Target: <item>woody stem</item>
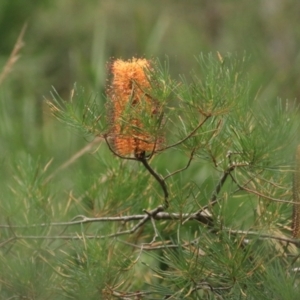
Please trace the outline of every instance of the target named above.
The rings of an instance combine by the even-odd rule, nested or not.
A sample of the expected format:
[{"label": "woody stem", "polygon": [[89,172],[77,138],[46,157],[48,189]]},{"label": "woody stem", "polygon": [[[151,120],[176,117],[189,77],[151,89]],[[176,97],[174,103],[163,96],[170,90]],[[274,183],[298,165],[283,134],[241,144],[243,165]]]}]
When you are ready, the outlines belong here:
[{"label": "woody stem", "polygon": [[169,203],[168,199],[169,195],[168,191],[167,186],[164,179],[157,173],[154,171],[148,163],[144,155],[141,155],[138,159],[144,166],[149,172],[156,180],[160,185],[164,193],[164,209],[166,209],[169,207]]}]

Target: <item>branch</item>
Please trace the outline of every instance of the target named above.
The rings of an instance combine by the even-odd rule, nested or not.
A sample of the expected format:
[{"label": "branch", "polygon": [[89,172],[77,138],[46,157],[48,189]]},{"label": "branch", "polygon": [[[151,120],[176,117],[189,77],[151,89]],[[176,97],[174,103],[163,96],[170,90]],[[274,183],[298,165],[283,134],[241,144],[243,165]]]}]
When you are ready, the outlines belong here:
[{"label": "branch", "polygon": [[223,186],[228,176],[237,166],[235,165],[231,165],[224,171],[215,189],[212,194],[211,199],[210,199],[208,204],[202,207],[198,212],[200,214],[206,212],[207,212],[208,209],[212,207],[217,203],[218,203],[217,197]]},{"label": "branch", "polygon": [[138,158],[138,159],[144,166],[155,179],[157,180],[161,187],[164,193],[164,205],[163,210],[168,208],[169,207],[168,196],[169,196],[167,186],[165,182],[165,179],[160,176],[159,174],[154,171],[148,163],[147,160],[144,155]]},{"label": "branch", "polygon": [[225,230],[232,234],[240,234],[248,236],[251,235],[257,236],[260,239],[271,239],[289,243],[296,245],[298,247],[300,247],[300,239],[296,239],[292,238],[275,236],[270,234],[266,234],[254,231],[235,230],[223,228]]},{"label": "branch", "polygon": [[135,157],[129,157],[120,155],[116,152],[114,150],[111,146],[108,140],[108,135],[106,134],[104,134],[103,137],[104,138],[109,149],[114,155],[122,159],[130,160],[134,160],[136,161],[139,160]]},{"label": "branch", "polygon": [[[221,190],[229,174],[230,175],[232,179],[233,177],[231,174],[231,173],[235,168],[239,167],[248,166],[248,164],[246,163],[240,163],[234,164],[230,163],[230,165],[223,173],[213,193],[212,194],[211,198],[209,201],[209,203],[201,208],[198,213],[202,213],[205,212],[216,204],[217,204],[219,200],[218,201],[217,197]],[[232,153],[233,152],[229,152],[227,155],[231,163],[230,157]]]},{"label": "branch", "polygon": [[207,282],[201,282],[197,284],[196,285],[193,289],[191,289],[187,295],[184,296],[189,296],[193,293],[199,290],[209,290],[213,292],[228,290],[232,289],[232,286],[217,287],[213,287],[212,285]]},{"label": "branch", "polygon": [[243,186],[237,182],[237,181],[230,173],[230,175],[232,179],[236,184],[238,186],[240,190],[243,190],[256,195],[262,198],[264,198],[275,202],[284,203],[293,204],[297,204],[297,202],[293,201],[279,199],[268,196],[261,193],[257,191],[253,190],[252,190],[248,188],[244,185]]},{"label": "branch", "polygon": [[94,222],[126,222],[136,220],[140,220],[137,224],[130,229],[123,231],[118,232],[108,235],[85,235],[80,236],[79,234],[73,235],[37,236],[33,236],[17,235],[14,232],[14,237],[6,240],[0,244],[0,248],[12,241],[20,239],[26,240],[27,239],[40,240],[38,239],[53,240],[58,239],[65,240],[97,239],[111,238],[133,233],[148,221],[151,220],[184,220],[182,219],[196,220],[204,224],[211,225],[212,223],[212,219],[210,215],[204,213],[200,214],[199,213],[191,214],[169,213],[163,212],[160,210],[164,209],[160,206],[153,210],[142,215],[137,215],[118,217],[108,217],[92,218],[88,218],[84,216],[77,216],[83,218],[80,220],[67,222],[55,223],[48,223],[36,224],[24,226],[0,225],[0,228],[10,229],[21,228],[25,229],[30,228],[36,227],[67,226],[71,226],[80,224],[84,224]]},{"label": "branch", "polygon": [[109,289],[111,294],[115,297],[116,297],[122,300],[143,299],[141,297],[144,295],[151,294],[152,292],[141,291],[133,292],[120,292],[110,289]]},{"label": "branch", "polygon": [[183,220],[187,219],[192,220],[196,220],[204,224],[209,224],[212,220],[210,215],[204,213],[198,214],[198,212],[193,214],[172,213],[157,211],[160,209],[157,208],[149,212],[145,212],[145,214],[134,215],[114,217],[107,217],[89,218],[82,215],[77,216],[76,218],[81,218],[80,220],[65,222],[42,223],[38,224],[26,225],[0,225],[0,229],[2,228],[6,229],[17,228],[23,229],[45,227],[68,226],[72,226],[91,223],[102,222],[125,222],[141,220],[148,219],[151,217],[156,220]]},{"label": "branch", "polygon": [[187,140],[194,135],[199,128],[209,119],[210,115],[206,116],[205,116],[204,120],[199,122],[197,126],[185,137],[181,140],[173,144],[167,146],[163,148],[156,151],[157,153],[160,152],[164,151],[170,148],[172,148],[181,144]]},{"label": "branch", "polygon": [[133,248],[137,248],[138,250],[149,251],[167,249],[165,248],[177,249],[177,248],[189,246],[192,243],[185,243],[184,245],[178,244],[172,244],[172,241],[170,240],[162,241],[164,242],[148,243],[146,244],[144,243],[140,245],[127,242],[126,241],[117,239],[117,241],[124,244],[129,246]]},{"label": "branch", "polygon": [[109,148],[109,149],[113,154],[122,159],[133,160],[141,162],[144,166],[149,172],[158,182],[162,188],[164,193],[164,207],[159,207],[160,212],[161,211],[168,208],[169,207],[168,196],[169,196],[168,193],[167,187],[164,179],[152,169],[148,163],[146,158],[145,153],[142,153],[137,156],[137,155],[134,157],[127,157],[119,155],[118,153],[114,151],[109,142],[108,141],[106,133],[104,136],[103,136]]},{"label": "branch", "polygon": [[189,168],[187,167],[189,167],[194,156],[194,154],[196,150],[196,148],[194,148],[191,153],[190,156],[189,160],[186,166],[171,173],[164,177],[163,180],[165,180],[172,176],[185,170]]},{"label": "branch", "polygon": [[214,192],[213,193],[209,202],[209,206],[213,206],[218,202],[217,197],[223,186],[228,176],[234,170],[236,166],[235,165],[231,165],[233,166],[228,167],[224,172],[217,185]]}]

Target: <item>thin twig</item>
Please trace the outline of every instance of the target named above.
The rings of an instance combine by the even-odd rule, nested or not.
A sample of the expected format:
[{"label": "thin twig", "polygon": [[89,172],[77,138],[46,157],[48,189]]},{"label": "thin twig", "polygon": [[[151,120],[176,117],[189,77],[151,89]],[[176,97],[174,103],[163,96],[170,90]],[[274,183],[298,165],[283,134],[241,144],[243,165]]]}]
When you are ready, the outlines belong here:
[{"label": "thin twig", "polygon": [[169,240],[161,242],[152,243],[148,243],[136,244],[130,243],[126,241],[118,239],[116,240],[121,243],[131,247],[136,248],[139,250],[147,251],[158,250],[169,248],[177,248],[185,246],[186,245],[172,244],[172,241]]},{"label": "thin twig", "polygon": [[154,232],[154,234],[153,238],[150,243],[151,244],[152,244],[157,240],[155,239],[160,236],[159,235],[155,222],[155,219],[152,217],[151,216],[151,221]]},{"label": "thin twig", "polygon": [[229,229],[225,228],[222,229],[225,230],[232,234],[241,234],[247,236],[252,235],[256,236],[260,239],[271,239],[289,243],[293,244],[299,247],[300,245],[300,239],[296,239],[292,238],[275,236],[270,234],[266,234],[254,231],[236,230]]},{"label": "thin twig", "polygon": [[218,203],[218,201],[217,197],[221,190],[229,174],[234,170],[236,166],[234,165],[230,166],[223,172],[223,173],[214,191],[213,192],[208,204],[202,207],[198,212],[200,214],[205,212],[213,206]]},{"label": "thin twig", "polygon": [[164,151],[170,148],[172,148],[181,144],[187,140],[194,135],[199,128],[209,119],[210,115],[206,116],[205,116],[204,120],[200,121],[198,124],[189,134],[179,141],[173,144],[167,146],[161,149],[159,149],[155,152],[158,152],[156,153]]},{"label": "thin twig", "polygon": [[224,290],[228,290],[232,289],[232,286],[218,287],[214,287],[210,284],[207,282],[202,282],[197,284],[196,285],[193,289],[192,288],[189,292],[189,293],[185,295],[185,297],[189,296],[193,293],[199,290],[206,290],[208,289],[213,292],[216,291]]},{"label": "thin twig", "polygon": [[113,154],[122,159],[130,160],[134,160],[136,161],[139,160],[135,157],[129,157],[120,155],[116,152],[114,150],[111,146],[108,140],[108,135],[106,134],[104,134],[103,137],[104,138],[109,149]]},{"label": "thin twig", "polygon": [[188,169],[194,156],[194,154],[196,150],[196,148],[194,148],[191,153],[190,156],[190,157],[186,166],[171,173],[164,177],[163,180],[165,180],[172,176],[185,170]]},{"label": "thin twig", "polygon": [[19,58],[19,53],[21,49],[24,45],[23,39],[27,26],[26,22],[23,26],[21,31],[19,35],[12,51],[1,73],[0,74],[0,86],[4,80],[11,71],[13,67],[13,66],[17,61]]},{"label": "thin twig", "polygon": [[18,237],[14,236],[10,238],[1,243],[0,244],[0,248],[13,241],[17,239],[17,238]]},{"label": "thin twig", "polygon": [[99,136],[100,137],[96,137],[95,139],[80,150],[77,152],[69,159],[59,167],[51,174],[45,179],[44,184],[46,184],[50,181],[59,173],[63,170],[70,166],[72,164],[82,156],[86,153],[90,151],[92,148],[103,140],[103,137]]},{"label": "thin twig", "polygon": [[158,174],[154,171],[148,163],[144,155],[137,159],[140,161],[149,172],[158,182],[161,186],[164,193],[164,209],[167,209],[169,206],[168,195],[169,197],[167,186],[164,179]]},{"label": "thin twig", "polygon": [[[231,163],[228,168],[224,171],[214,191],[213,192],[208,204],[202,207],[198,212],[199,213],[204,213],[206,212],[219,202],[219,201],[217,198],[217,197],[221,190],[229,174],[232,178],[231,173],[234,169],[238,167],[244,167],[249,165],[246,163],[239,163],[233,164]],[[227,156],[229,159],[230,161],[230,155],[232,154],[230,151],[229,154]]]},{"label": "thin twig", "polygon": [[196,239],[192,241],[183,243],[184,244],[173,244],[173,241],[169,240],[161,241],[162,242],[150,243],[134,244],[123,240],[117,239],[117,241],[121,243],[137,249],[140,250],[147,251],[151,251],[164,249],[168,248],[172,249],[181,248],[185,248],[189,249],[192,246],[199,243],[198,240],[200,239]]},{"label": "thin twig", "polygon": [[216,187],[213,193],[209,202],[209,206],[214,206],[218,201],[217,202],[217,197],[223,186],[229,174],[235,169],[235,165],[233,165],[231,166],[225,170]]},{"label": "thin twig", "polygon": [[144,295],[151,294],[152,292],[141,291],[135,292],[120,292],[113,290],[110,289],[111,294],[115,297],[116,297],[122,300],[143,299],[141,297]]},{"label": "thin twig", "polygon": [[230,174],[228,175],[230,175],[232,179],[240,189],[256,195],[262,198],[266,198],[265,199],[280,203],[297,204],[297,202],[293,201],[279,199],[268,196],[261,193],[257,191],[249,189],[250,188],[245,187],[245,185],[242,186],[242,185],[238,183],[236,179]]}]

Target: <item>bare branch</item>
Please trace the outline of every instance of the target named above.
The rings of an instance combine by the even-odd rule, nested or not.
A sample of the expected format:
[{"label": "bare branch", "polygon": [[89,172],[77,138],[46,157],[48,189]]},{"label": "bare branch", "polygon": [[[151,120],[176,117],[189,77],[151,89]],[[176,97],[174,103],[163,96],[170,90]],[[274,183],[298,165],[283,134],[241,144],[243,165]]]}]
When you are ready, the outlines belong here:
[{"label": "bare branch", "polygon": [[150,243],[144,243],[140,245],[127,242],[126,241],[117,239],[118,242],[122,243],[131,247],[136,248],[139,250],[148,251],[159,250],[169,248],[176,248],[174,249],[181,247],[186,246],[186,244],[183,245],[179,244],[172,244],[172,241],[168,240],[162,242]]},{"label": "bare branch", "polygon": [[169,207],[168,196],[169,196],[167,186],[165,182],[164,178],[162,178],[159,174],[154,171],[148,163],[144,155],[139,158],[139,160],[149,172],[158,182],[161,186],[164,193],[164,208],[162,209],[166,209]]},{"label": "bare branch", "polygon": [[141,297],[144,295],[153,293],[151,292],[142,291],[132,292],[120,292],[112,290],[110,290],[110,291],[113,296],[118,298],[122,300],[143,299]]},{"label": "bare branch", "polygon": [[155,221],[152,216],[151,218],[151,222],[153,227],[154,233],[154,235],[152,241],[149,243],[152,244],[157,240],[155,239],[160,236],[159,235],[155,222]]},{"label": "bare branch", "polygon": [[205,224],[209,224],[212,220],[210,215],[204,213],[200,214],[196,213],[192,214],[170,213],[161,211],[163,207],[159,206],[159,207],[149,212],[145,212],[145,214],[134,215],[114,217],[106,217],[90,218],[83,216],[78,216],[79,220],[66,222],[60,222],[46,223],[27,225],[0,225],[0,229],[2,228],[7,229],[18,228],[23,229],[43,227],[69,226],[73,226],[81,224],[93,223],[100,222],[124,222],[135,221],[139,220],[144,223],[152,217],[153,219],[158,220],[184,220],[188,218],[190,220],[196,220],[200,222]]},{"label": "bare branch", "polygon": [[300,245],[300,239],[289,238],[287,237],[277,236],[269,234],[265,234],[260,232],[254,231],[237,230],[227,229],[229,228],[224,228],[224,230],[225,230],[232,234],[239,234],[247,236],[252,235],[252,236],[256,236],[260,239],[271,239],[289,243],[293,244],[299,247]]},{"label": "bare branch", "polygon": [[229,174],[234,170],[236,166],[235,165],[231,165],[233,166],[227,167],[229,168],[225,170],[216,187],[214,192],[213,193],[209,202],[209,206],[214,206],[218,201],[217,202],[217,197],[223,186]]},{"label": "bare branch", "polygon": [[218,201],[217,197],[227,178],[231,171],[232,172],[235,168],[237,166],[233,165],[231,166],[229,166],[223,173],[215,189],[212,194],[211,199],[210,199],[208,204],[202,207],[198,212],[200,214],[205,212],[219,202]]}]

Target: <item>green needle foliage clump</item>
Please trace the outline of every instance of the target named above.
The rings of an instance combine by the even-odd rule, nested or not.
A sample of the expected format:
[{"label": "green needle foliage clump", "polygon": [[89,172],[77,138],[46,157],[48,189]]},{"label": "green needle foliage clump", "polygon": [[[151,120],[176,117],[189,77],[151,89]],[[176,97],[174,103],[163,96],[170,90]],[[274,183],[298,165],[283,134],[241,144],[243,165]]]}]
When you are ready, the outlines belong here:
[{"label": "green needle foliage clump", "polygon": [[[136,59],[112,64],[111,82],[105,97],[106,106],[101,99],[91,97],[75,85],[69,100],[62,100],[54,90],[49,107],[58,120],[85,138],[87,142],[83,148],[55,170],[51,169],[51,164],[27,158],[26,163],[16,163],[15,183],[8,193],[13,200],[8,203],[2,202],[0,268],[8,271],[0,276],[0,292],[7,298],[54,299],[299,299],[299,240],[292,238],[293,182],[295,150],[299,141],[299,112],[291,101],[261,99],[252,89],[244,69],[246,60],[231,56],[224,57],[218,55],[200,55],[192,72],[175,80],[170,77],[168,63]],[[59,175],[75,165],[79,168],[66,178]],[[78,165],[84,155],[89,155],[90,160]]]}]

